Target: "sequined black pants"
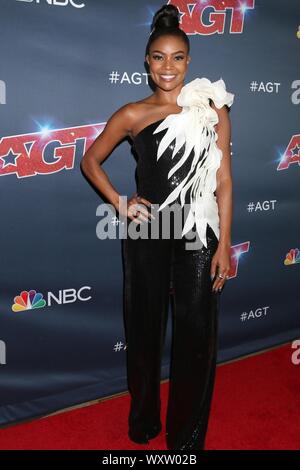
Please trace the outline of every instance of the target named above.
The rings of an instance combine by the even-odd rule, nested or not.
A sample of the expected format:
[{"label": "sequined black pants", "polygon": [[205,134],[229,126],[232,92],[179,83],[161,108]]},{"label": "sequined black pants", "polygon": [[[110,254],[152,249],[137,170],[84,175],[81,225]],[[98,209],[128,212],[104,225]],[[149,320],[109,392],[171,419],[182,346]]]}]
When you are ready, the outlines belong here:
[{"label": "sequined black pants", "polygon": [[176,239],[134,239],[126,238],[123,242],[125,277],[125,320],[128,388],[131,398],[130,410],[128,419],[129,431],[142,435],[155,428],[161,428],[160,398],[161,362],[166,330],[171,282],[173,299],[172,348],[166,428],[166,443],[169,450],[182,450],[203,449],[207,428],[215,375],[217,344],[217,320],[219,305],[219,294],[212,291],[212,281],[210,275],[211,260],[217,248],[218,241],[210,226],[207,226],[207,234],[208,246],[197,250],[185,250],[186,238]]}]

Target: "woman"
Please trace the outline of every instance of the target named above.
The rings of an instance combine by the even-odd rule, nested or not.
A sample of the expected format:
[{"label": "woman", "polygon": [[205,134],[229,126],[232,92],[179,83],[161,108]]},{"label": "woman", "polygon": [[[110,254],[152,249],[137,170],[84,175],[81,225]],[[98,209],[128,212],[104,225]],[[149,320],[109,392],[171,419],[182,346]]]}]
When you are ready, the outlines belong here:
[{"label": "woman", "polygon": [[[154,16],[146,51],[146,60],[156,89],[152,95],[135,103],[125,105],[112,115],[103,131],[83,157],[81,166],[85,174],[114,206],[122,217],[129,221],[128,227],[152,227],[155,219],[161,223],[166,219],[168,210],[176,208],[180,216],[175,224],[175,210],[168,219],[170,231],[167,237],[162,234],[161,225],[158,237],[131,237],[129,229],[123,245],[125,268],[125,316],[128,386],[131,397],[128,434],[131,440],[142,444],[157,436],[162,428],[160,416],[160,384],[161,360],[165,336],[171,283],[174,306],[172,354],[166,429],[166,441],[168,450],[186,450],[203,449],[207,427],[214,382],[217,350],[217,321],[220,292],[228,276],[230,265],[232,203],[232,187],[230,155],[230,123],[227,107],[231,106],[234,94],[226,92],[223,80],[213,83],[205,78],[195,80],[184,86],[184,80],[191,57],[188,37],[179,27],[179,11],[174,5],[164,5]],[[118,142],[128,135],[131,139],[138,156],[137,172],[138,178],[138,191],[125,205],[100,165]],[[186,247],[192,233],[199,243],[190,248]],[[181,237],[174,235],[179,219],[181,223]],[[158,206],[157,213],[152,213],[153,206]]]}]

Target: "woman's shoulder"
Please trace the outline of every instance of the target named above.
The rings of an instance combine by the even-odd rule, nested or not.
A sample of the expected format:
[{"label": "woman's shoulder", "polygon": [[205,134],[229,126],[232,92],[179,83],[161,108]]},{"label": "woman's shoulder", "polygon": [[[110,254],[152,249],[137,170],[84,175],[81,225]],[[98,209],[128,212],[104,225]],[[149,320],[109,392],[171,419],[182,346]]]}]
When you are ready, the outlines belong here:
[{"label": "woman's shoulder", "polygon": [[135,102],[131,102],[123,106],[123,114],[127,120],[128,126],[131,130],[130,134],[134,135],[138,132],[139,128],[143,127],[149,120],[153,119],[153,113],[157,115],[157,106],[151,98],[151,96]]},{"label": "woman's shoulder", "polygon": [[151,97],[148,97],[135,102],[130,102],[124,105],[120,108],[119,107],[118,113],[121,114],[127,119],[131,122],[133,122],[138,121],[141,117],[149,112],[151,112],[151,108],[155,105],[154,104],[149,98]]},{"label": "woman's shoulder", "polygon": [[116,128],[122,130],[122,132],[132,138],[134,134],[135,129],[138,124],[143,118],[147,113],[147,106],[149,106],[146,100],[142,100],[135,102],[129,102],[125,104],[120,107],[112,114],[107,122],[106,127],[109,129],[113,124],[114,133]]}]

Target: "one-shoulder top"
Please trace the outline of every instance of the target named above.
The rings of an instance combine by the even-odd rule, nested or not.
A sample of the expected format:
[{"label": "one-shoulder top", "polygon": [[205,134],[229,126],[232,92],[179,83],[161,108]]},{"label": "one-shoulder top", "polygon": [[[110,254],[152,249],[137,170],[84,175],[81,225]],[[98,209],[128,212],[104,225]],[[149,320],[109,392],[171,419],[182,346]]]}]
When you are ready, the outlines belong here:
[{"label": "one-shoulder top", "polygon": [[137,189],[138,195],[147,199],[152,203],[159,205],[159,210],[176,203],[182,205],[189,204],[189,211],[182,231],[182,235],[186,234],[195,225],[200,239],[207,248],[206,231],[208,223],[218,239],[220,235],[218,206],[216,196],[216,172],[220,165],[222,157],[222,152],[216,144],[218,136],[214,127],[218,122],[218,114],[210,105],[210,98],[218,109],[225,105],[232,106],[234,95],[226,91],[225,82],[221,79],[213,83],[206,78],[197,78],[183,86],[177,98],[177,103],[182,109],[181,113],[171,114],[164,118],[149,124],[136,135],[133,140],[133,146],[137,154]]},{"label": "one-shoulder top", "polygon": [[[170,178],[168,178],[169,172],[172,168],[182,157],[185,148],[178,151],[172,160],[172,155],[174,148],[174,143],[170,143],[159,160],[157,160],[157,151],[162,138],[167,133],[163,130],[153,136],[153,131],[163,119],[150,124],[140,131],[135,137],[133,141],[133,146],[138,156],[137,167],[137,189],[138,195],[148,199],[151,203],[161,205],[165,200],[173,189],[187,176],[192,162],[193,152],[192,152],[184,165]],[[178,196],[175,202],[180,202]]]}]

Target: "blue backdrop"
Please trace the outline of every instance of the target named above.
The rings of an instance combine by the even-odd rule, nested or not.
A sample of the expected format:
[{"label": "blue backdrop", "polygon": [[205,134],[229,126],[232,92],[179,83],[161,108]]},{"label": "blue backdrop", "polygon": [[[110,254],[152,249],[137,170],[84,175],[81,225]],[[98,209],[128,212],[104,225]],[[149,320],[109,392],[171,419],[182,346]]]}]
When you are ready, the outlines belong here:
[{"label": "blue backdrop", "polygon": [[[151,94],[144,64],[144,55],[153,13],[164,4],[160,1],[56,0],[0,0],[0,112],[1,256],[0,339],[0,425],[40,415],[69,406],[127,390],[123,314],[123,271],[120,240],[99,240],[95,230],[100,219],[96,212],[103,199],[84,178],[80,169],[80,159],[112,114],[123,105]],[[238,357],[300,337],[300,324],[297,291],[299,284],[299,180],[300,146],[299,112],[300,100],[299,52],[300,42],[297,32],[300,15],[299,0],[244,0],[242,8],[239,0],[208,0],[204,2],[172,1],[182,12],[182,27],[190,37],[192,58],[186,82],[198,77],[206,77],[213,81],[223,78],[228,91],[236,95],[230,114],[232,125],[232,165],[234,184],[234,215],[232,235],[232,272],[221,297],[219,362]],[[135,161],[129,139],[120,143],[103,165],[119,194],[131,196],[135,191]],[[167,378],[169,373],[171,321],[170,315],[161,378]]]}]

